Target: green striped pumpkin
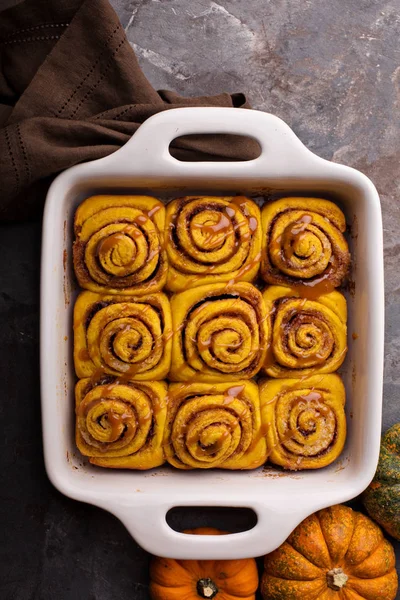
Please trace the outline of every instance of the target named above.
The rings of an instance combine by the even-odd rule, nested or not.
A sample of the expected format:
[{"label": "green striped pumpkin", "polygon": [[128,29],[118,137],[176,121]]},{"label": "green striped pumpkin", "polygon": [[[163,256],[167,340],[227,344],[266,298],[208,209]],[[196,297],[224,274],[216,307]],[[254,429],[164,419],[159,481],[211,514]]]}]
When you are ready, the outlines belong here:
[{"label": "green striped pumpkin", "polygon": [[380,455],[378,466],[374,479],[363,495],[363,501],[366,509],[370,516],[376,521],[392,536],[400,541],[400,423],[396,423],[382,436]]}]

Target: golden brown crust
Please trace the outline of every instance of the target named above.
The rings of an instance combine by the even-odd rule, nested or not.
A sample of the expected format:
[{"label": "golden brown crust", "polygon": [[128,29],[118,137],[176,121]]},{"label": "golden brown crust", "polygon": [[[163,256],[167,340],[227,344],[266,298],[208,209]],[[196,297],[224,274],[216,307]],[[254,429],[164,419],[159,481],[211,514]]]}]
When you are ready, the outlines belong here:
[{"label": "golden brown crust", "polygon": [[211,385],[206,383],[193,383],[171,384],[169,389],[168,410],[164,438],[165,455],[169,463],[180,469],[191,469],[196,468],[255,469],[266,461],[266,441],[261,422],[258,386],[250,381],[237,381],[229,383],[216,383]]},{"label": "golden brown crust", "polygon": [[253,281],[257,275],[261,258],[261,220],[259,208],[251,199],[242,196],[228,197],[201,196],[175,199],[166,206],[166,244],[169,263],[169,268],[166,290],[178,292],[197,286],[228,281]]},{"label": "golden brown crust", "polygon": [[81,453],[89,458],[91,463],[99,466],[111,468],[150,469],[163,464],[165,460],[162,443],[166,414],[166,399],[167,385],[163,382],[138,382],[126,381],[121,385],[116,378],[108,376],[99,384],[90,379],[81,379],[76,386],[76,443]]},{"label": "golden brown crust", "polygon": [[[289,469],[318,468],[332,462],[341,451],[346,435],[343,387],[338,376],[328,375],[339,368],[347,354],[346,299],[334,288],[342,284],[349,267],[350,256],[344,234],[346,227],[344,215],[334,203],[317,198],[286,198],[265,204],[261,212],[255,202],[245,197],[188,197],[175,199],[165,207],[159,200],[146,196],[103,196],[88,197],[75,212],[73,258],[78,283],[86,290],[77,299],[74,311],[74,362],[79,381],[76,388],[77,408],[76,444],[92,463],[105,467],[145,469],[167,461],[181,469],[202,468],[253,469],[264,463],[269,452],[271,462]],[[158,396],[165,397],[167,382],[156,382],[168,378],[170,384],[168,419],[165,405],[157,418]],[[250,380],[262,370],[273,379],[259,387]],[[253,282],[261,268],[260,276],[271,285],[261,293]],[[296,417],[305,427],[296,427],[292,438],[291,424]],[[154,436],[158,439],[155,452],[147,453]],[[138,461],[135,444],[145,452]],[[167,297],[160,289],[178,293]],[[241,392],[233,396],[229,390],[240,388]],[[321,429],[321,440],[314,439]]]},{"label": "golden brown crust", "polygon": [[266,430],[269,462],[291,470],[316,469],[330,465],[342,452],[346,438],[345,391],[342,381],[337,374],[315,375],[298,379],[284,379],[266,380],[260,383],[260,393],[262,420]]},{"label": "golden brown crust", "polygon": [[281,199],[264,205],[261,214],[263,232],[261,274],[266,283],[302,287],[315,297],[322,293],[326,293],[341,285],[348,272],[350,261],[350,255],[344,233],[346,229],[345,217],[337,205],[325,199],[293,197]]},{"label": "golden brown crust", "polygon": [[165,378],[170,368],[171,352],[171,320],[169,300],[161,293],[136,297],[130,296],[102,295],[86,291],[79,295],[74,308],[74,353],[75,369],[78,377],[89,377],[99,373],[104,373],[118,376],[120,380],[159,380]]},{"label": "golden brown crust", "polygon": [[262,293],[267,313],[269,317],[269,336],[268,349],[264,365],[264,370],[268,376],[275,378],[299,378],[319,373],[331,373],[337,370],[344,361],[347,350],[347,307],[345,298],[340,292],[334,291],[321,296],[316,300],[311,300],[302,296],[298,288],[290,288],[282,286],[270,286]]},{"label": "golden brown crust", "polygon": [[231,381],[244,378],[249,379],[259,371],[265,359],[267,335],[267,317],[261,294],[251,283],[240,282],[233,285],[217,284],[202,286],[175,295],[171,300],[171,309],[173,321],[173,340],[171,370],[169,376],[171,381],[206,381],[210,382]]},{"label": "golden brown crust", "polygon": [[165,207],[160,201],[148,196],[104,196],[92,196],[81,204],[76,211],[74,224],[75,240],[73,246],[73,259],[76,276],[80,287],[96,292],[141,295],[161,291],[167,279],[167,260],[164,243]]}]

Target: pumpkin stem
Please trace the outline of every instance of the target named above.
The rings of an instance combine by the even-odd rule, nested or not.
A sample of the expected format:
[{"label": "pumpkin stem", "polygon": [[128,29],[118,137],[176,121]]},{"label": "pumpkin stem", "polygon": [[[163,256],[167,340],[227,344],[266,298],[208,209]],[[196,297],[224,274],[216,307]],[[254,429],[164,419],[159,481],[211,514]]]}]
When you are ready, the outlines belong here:
[{"label": "pumpkin stem", "polygon": [[336,591],[340,591],[346,584],[348,580],[348,577],[341,568],[334,568],[328,572],[326,576],[327,580],[327,584],[332,590]]},{"label": "pumpkin stem", "polygon": [[210,599],[214,598],[218,592],[218,589],[214,582],[209,578],[202,578],[197,581],[196,589],[198,594],[201,598]]}]

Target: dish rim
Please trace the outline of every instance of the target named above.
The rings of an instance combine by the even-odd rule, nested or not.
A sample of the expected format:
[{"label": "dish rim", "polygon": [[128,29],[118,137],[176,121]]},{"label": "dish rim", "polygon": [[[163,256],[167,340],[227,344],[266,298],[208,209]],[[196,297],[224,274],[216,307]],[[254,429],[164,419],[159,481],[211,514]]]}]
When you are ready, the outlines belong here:
[{"label": "dish rim", "polygon": [[[280,545],[297,524],[315,510],[353,498],[365,489],[374,475],[379,455],[382,398],[384,313],[382,224],[379,196],[371,181],[358,170],[324,160],[310,152],[283,121],[271,114],[245,109],[210,108],[182,108],[165,111],[148,119],[121,149],[102,159],[73,167],[58,176],[48,191],[43,220],[41,295],[41,384],[43,439],[46,470],[54,486],[69,497],[96,505],[110,511],[122,520],[137,542],[149,552],[177,558],[217,559],[242,558],[264,554]],[[334,485],[311,485],[309,476],[320,482],[334,471],[328,467],[323,477],[315,477],[317,471],[301,477],[304,487],[296,486],[296,498],[290,498],[290,485],[282,485],[282,479],[290,483],[291,475],[275,479],[264,477],[269,484],[259,485],[262,478],[257,472],[235,473],[248,481],[246,487],[231,473],[218,471],[201,474],[167,472],[166,477],[153,478],[155,474],[88,471],[69,455],[72,447],[63,445],[68,437],[65,412],[71,374],[70,353],[63,346],[62,334],[70,317],[71,307],[65,298],[65,286],[71,285],[59,259],[64,257],[70,235],[66,224],[73,208],[89,189],[151,188],[163,194],[172,193],[178,188],[197,189],[203,180],[203,189],[280,190],[284,181],[299,193],[307,187],[333,189],[343,198],[351,189],[361,204],[352,199],[359,222],[357,246],[374,274],[372,285],[364,275],[365,289],[356,292],[357,301],[366,313],[369,348],[362,350],[366,357],[356,381],[363,379],[368,416],[359,415],[366,430],[357,434],[358,458],[350,459],[356,465],[356,478],[344,477],[342,473],[350,470],[348,464],[335,474]],[[169,153],[169,144],[175,137],[192,133],[230,133],[253,136],[260,143],[261,155],[254,160],[235,163],[187,163],[176,160]],[[253,529],[228,536],[194,536],[178,533],[170,528],[166,520],[168,510],[176,506],[218,506],[249,507],[257,513],[258,522]],[[359,278],[366,267],[360,263],[356,266]],[[141,480],[139,489],[132,483]],[[255,497],[249,497],[250,487]],[[362,448],[366,456],[359,456]]]}]

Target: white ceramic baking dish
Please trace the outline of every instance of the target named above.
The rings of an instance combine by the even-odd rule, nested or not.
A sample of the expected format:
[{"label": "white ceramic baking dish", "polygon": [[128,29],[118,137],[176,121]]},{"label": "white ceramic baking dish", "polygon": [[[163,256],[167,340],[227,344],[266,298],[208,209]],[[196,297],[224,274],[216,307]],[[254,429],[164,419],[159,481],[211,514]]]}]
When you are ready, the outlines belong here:
[{"label": "white ceramic baking dish", "polygon": [[[41,292],[41,373],[44,450],[47,473],[54,486],[69,497],[96,505],[113,513],[122,521],[139,544],[151,553],[177,558],[228,559],[262,555],[275,549],[306,516],[318,509],[351,499],[364,490],[374,475],[378,458],[381,424],[384,317],[382,230],[380,203],[376,189],[368,178],[356,170],[323,160],[307,150],[287,125],[276,116],[256,111],[221,108],[182,108],[161,113],[147,120],[126,145],[108,157],[71,168],[56,179],[49,190],[44,214]],[[149,472],[103,470],[87,464],[76,449],[74,441],[74,376],[72,356],[72,310],[77,291],[71,267],[72,227],[74,211],[83,199],[93,194],[112,191],[118,193],[149,193],[162,198],[197,193],[267,195],[301,194],[333,198],[341,205],[352,228],[350,243],[353,259],[354,291],[349,296],[349,352],[342,372],[347,390],[348,440],[340,461],[320,471],[283,474],[261,469],[250,472],[209,471],[203,472],[182,472],[165,467]],[[169,143],[178,136],[197,133],[227,133],[248,135],[260,142],[261,154],[257,159],[245,162],[180,162],[169,154]],[[166,520],[167,511],[176,506],[249,507],[255,511],[258,520],[254,529],[221,537],[187,535],[171,530]],[[353,331],[359,337],[352,340]]]}]

